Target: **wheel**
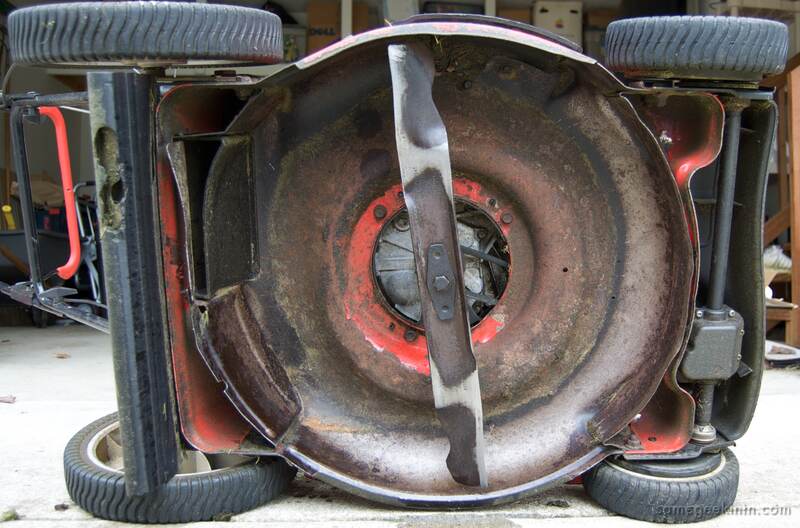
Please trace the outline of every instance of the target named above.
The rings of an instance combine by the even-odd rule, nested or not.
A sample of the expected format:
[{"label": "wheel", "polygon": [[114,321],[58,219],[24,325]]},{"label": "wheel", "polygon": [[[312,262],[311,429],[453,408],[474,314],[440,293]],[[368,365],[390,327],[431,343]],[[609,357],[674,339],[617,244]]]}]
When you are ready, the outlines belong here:
[{"label": "wheel", "polygon": [[788,30],[784,24],[770,20],[734,17],[712,17],[675,16],[635,18],[613,22],[609,25],[605,39],[607,67],[632,78],[702,79],[740,81],[758,81],[763,77],[781,72],[785,65],[788,46]]},{"label": "wheel", "polygon": [[283,57],[282,29],[279,17],[269,12],[235,6],[179,2],[79,2],[66,4],[44,5],[16,10],[9,17],[8,24],[12,59],[15,63],[36,65],[59,64],[111,64],[116,63],[139,64],[215,60],[278,63]]},{"label": "wheel", "polygon": [[584,488],[591,497],[601,505],[611,511],[631,518],[650,522],[667,523],[683,523],[703,521],[724,513],[733,503],[738,489],[739,467],[737,459],[728,448],[718,453],[708,453],[691,460],[678,460],[635,462],[619,459],[603,461],[583,476]]},{"label": "wheel", "polygon": [[85,427],[70,440],[64,452],[64,466],[67,489],[72,500],[82,508],[95,516],[110,520],[141,523],[173,523],[210,520],[222,514],[236,514],[256,507],[279,495],[294,477],[295,470],[278,458],[250,458],[227,455],[206,455],[193,451],[187,451],[182,458],[180,473],[153,493],[141,496],[127,496],[121,465],[122,448],[119,440],[118,417],[115,413],[98,420]]}]

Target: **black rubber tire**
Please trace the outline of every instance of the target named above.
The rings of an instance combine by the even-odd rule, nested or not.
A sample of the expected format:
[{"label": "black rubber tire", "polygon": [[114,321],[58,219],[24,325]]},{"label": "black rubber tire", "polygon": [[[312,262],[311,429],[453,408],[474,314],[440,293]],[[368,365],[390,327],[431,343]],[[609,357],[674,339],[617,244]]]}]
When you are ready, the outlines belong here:
[{"label": "black rubber tire", "polygon": [[275,458],[262,458],[252,463],[203,473],[178,475],[149,495],[130,497],[126,495],[123,474],[103,467],[89,459],[88,450],[91,439],[102,430],[118,420],[115,412],[90,424],[77,433],[68,443],[64,453],[64,469],[68,493],[74,502],[88,512],[103,519],[139,523],[177,523],[211,520],[229,514],[235,514],[255,508],[279,495],[294,477],[296,471],[282,460]]},{"label": "black rubber tire", "polygon": [[64,65],[175,63],[189,61],[220,61],[271,63],[281,62],[283,55],[282,25],[279,16],[261,10],[225,5],[178,2],[83,2],[34,6],[13,11],[7,20],[12,60],[16,63],[35,65],[59,64]]},{"label": "black rubber tire", "polygon": [[[636,466],[629,461],[623,467],[612,460],[603,461],[583,476],[583,484],[586,491],[600,505],[613,512],[631,518],[651,522],[672,524],[704,521],[722,514],[733,504],[738,489],[739,469],[738,461],[730,450],[726,449],[721,452],[720,464],[708,474],[691,477],[659,477],[638,473],[631,469]],[[681,463],[679,473],[686,472],[685,464]],[[663,463],[666,469],[668,463]]]},{"label": "black rubber tire", "polygon": [[768,75],[780,73],[785,66],[788,47],[788,27],[780,22],[761,19],[734,17],[675,16],[634,18],[612,22],[608,27],[605,38],[606,65],[630,78],[703,79],[739,81],[757,81]]}]

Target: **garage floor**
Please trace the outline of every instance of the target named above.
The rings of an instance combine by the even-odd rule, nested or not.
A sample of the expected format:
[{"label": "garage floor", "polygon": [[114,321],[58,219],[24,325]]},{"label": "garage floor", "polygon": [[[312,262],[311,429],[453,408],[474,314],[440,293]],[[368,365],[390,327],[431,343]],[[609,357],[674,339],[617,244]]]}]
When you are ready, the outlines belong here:
[{"label": "garage floor", "polygon": [[[91,518],[70,501],[63,483],[61,464],[62,449],[72,434],[87,423],[115,410],[114,386],[108,337],[86,327],[71,325],[40,330],[32,328],[0,328],[0,397],[14,395],[15,403],[0,403],[0,445],[3,469],[0,473],[0,514],[14,510],[21,520],[8,523],[9,527],[78,526],[98,527],[116,524]],[[299,477],[283,497],[263,507],[231,519],[238,525],[288,526],[300,522],[308,526],[413,526],[454,527],[577,526],[610,527],[644,524],[613,517],[586,498],[580,486],[566,486],[516,504],[477,511],[453,512],[417,512],[385,508],[347,495],[328,486]],[[698,526],[800,526],[800,450],[796,449],[800,431],[800,370],[770,370],[765,375],[760,404],[750,431],[735,449],[742,467],[740,490],[734,512]],[[204,523],[204,527],[232,525],[225,523]],[[55,510],[60,503],[70,506],[64,511]]]}]

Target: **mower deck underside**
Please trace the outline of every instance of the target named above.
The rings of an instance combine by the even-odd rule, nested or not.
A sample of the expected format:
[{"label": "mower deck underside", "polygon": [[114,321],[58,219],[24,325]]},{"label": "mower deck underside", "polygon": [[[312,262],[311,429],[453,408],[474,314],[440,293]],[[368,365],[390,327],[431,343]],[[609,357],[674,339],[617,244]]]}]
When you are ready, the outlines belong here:
[{"label": "mower deck underside", "polygon": [[[580,473],[608,452],[605,442],[625,428],[650,399],[684,342],[693,291],[694,258],[683,206],[671,172],[656,143],[604,69],[543,50],[493,39],[452,36],[419,38],[433,52],[436,68],[432,97],[447,129],[455,195],[493,218],[507,240],[511,263],[507,286],[496,305],[472,330],[483,404],[488,489],[457,484],[445,465],[449,443],[434,412],[424,337],[417,326],[391,309],[371,269],[378,236],[391,215],[374,215],[377,204],[392,212],[403,205],[395,190],[400,180],[385,40],[358,45],[260,86],[222,136],[205,184],[201,220],[189,227],[196,302],[191,310],[201,350],[239,411],[285,456],[313,474],[375,498],[418,505],[492,502],[563,480]],[[192,180],[191,167],[175,176]],[[637,285],[648,284],[646,296]]]}]

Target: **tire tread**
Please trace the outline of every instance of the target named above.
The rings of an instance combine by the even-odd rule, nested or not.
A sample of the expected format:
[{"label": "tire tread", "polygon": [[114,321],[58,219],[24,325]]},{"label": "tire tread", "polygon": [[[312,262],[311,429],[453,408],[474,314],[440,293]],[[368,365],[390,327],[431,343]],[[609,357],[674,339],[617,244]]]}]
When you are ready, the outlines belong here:
[{"label": "tire tread", "polygon": [[710,519],[726,511],[734,502],[738,487],[739,467],[737,459],[730,450],[724,449],[725,465],[721,470],[706,477],[694,480],[639,477],[628,472],[622,471],[612,464],[603,461],[583,476],[584,487],[589,495],[602,506],[611,511],[630,518],[651,522],[666,523],[670,524],[696,522]]},{"label": "tire tread", "polygon": [[175,2],[83,2],[43,5],[15,10],[8,18],[10,48],[13,61],[22,64],[71,64],[162,61],[207,60],[227,60],[278,63],[283,57],[282,27],[279,17],[266,11],[228,5]]},{"label": "tire tread", "polygon": [[177,476],[151,494],[131,497],[126,495],[123,475],[95,465],[83,454],[89,441],[100,430],[117,420],[115,413],[90,424],[77,433],[66,446],[64,454],[64,468],[67,490],[73,501],[86,511],[100,518],[116,521],[143,523],[178,523],[209,520],[222,513],[238,514],[256,507],[279,495],[294,477],[295,471],[282,460],[263,458],[253,463],[202,474]]},{"label": "tire tread", "polygon": [[632,77],[701,78],[732,80],[757,80],[764,76],[780,73],[785,66],[788,49],[788,30],[785,24],[770,20],[736,17],[673,16],[669,17],[645,17],[615,21],[609,25],[605,39],[607,65],[613,70],[622,72]]}]

